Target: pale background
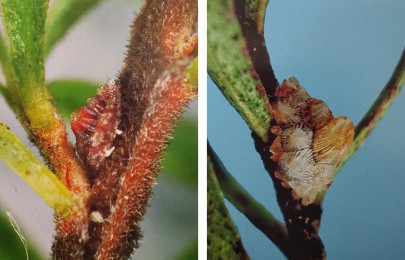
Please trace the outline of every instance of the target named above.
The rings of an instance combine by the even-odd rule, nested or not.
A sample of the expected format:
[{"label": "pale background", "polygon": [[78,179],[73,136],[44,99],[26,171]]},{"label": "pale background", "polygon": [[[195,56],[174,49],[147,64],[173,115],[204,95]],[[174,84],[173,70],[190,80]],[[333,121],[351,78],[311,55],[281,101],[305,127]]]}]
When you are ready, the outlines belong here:
[{"label": "pale background", "polygon": [[[130,25],[140,5],[129,0],[110,0],[103,3],[88,16],[73,28],[56,48],[52,52],[46,65],[46,77],[48,81],[61,78],[72,77],[91,80],[102,83],[115,76],[121,67],[129,37]],[[158,184],[154,189],[153,199],[141,227],[144,237],[139,248],[133,256],[137,259],[173,259],[183,247],[197,237],[197,192],[179,185],[174,182],[163,173],[159,178]],[[0,209],[4,212],[7,208],[17,221],[25,236],[44,252],[45,257],[49,253],[53,234],[52,210],[15,174],[0,161]],[[0,98],[0,120],[9,126],[32,150],[37,150],[28,141],[25,133],[1,96]],[[189,113],[193,118],[197,116],[197,103],[192,103]],[[1,236],[0,230],[0,239],[8,239]]]},{"label": "pale background", "polygon": [[[357,124],[379,93],[390,76],[400,56],[405,44],[405,2],[401,0],[340,1],[334,0],[310,0],[304,1],[292,0],[270,0],[266,18],[265,33],[273,67],[279,81],[294,75],[312,96],[324,100],[336,115],[346,115]],[[380,124],[357,154],[349,161],[336,178],[325,199],[320,235],[324,242],[328,255],[328,259],[403,259],[405,252],[405,187],[405,93],[402,92]],[[208,137],[212,145],[228,169],[245,188],[278,218],[282,219],[275,197],[272,181],[264,169],[258,155],[255,151],[248,127],[209,79],[208,94]],[[284,259],[276,247],[241,214],[232,205],[226,204],[238,227],[244,244],[252,259]]]}]

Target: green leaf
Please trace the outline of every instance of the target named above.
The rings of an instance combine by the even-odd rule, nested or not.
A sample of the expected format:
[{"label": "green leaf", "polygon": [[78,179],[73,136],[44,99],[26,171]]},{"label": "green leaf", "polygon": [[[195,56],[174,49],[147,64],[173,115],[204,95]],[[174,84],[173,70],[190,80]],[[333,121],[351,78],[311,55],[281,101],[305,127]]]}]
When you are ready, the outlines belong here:
[{"label": "green leaf", "polygon": [[198,258],[198,239],[195,239],[194,241],[187,246],[177,255],[176,259],[179,260],[197,260]]},{"label": "green leaf", "polygon": [[[1,85],[0,88],[0,94],[3,95],[10,107],[15,111],[17,115],[19,115],[22,109],[21,105],[19,104],[18,95],[18,94],[15,87],[15,82],[14,82],[9,59],[8,48],[2,35],[1,33],[0,35],[0,62],[6,82],[5,86]],[[5,87],[8,86],[8,88]]]},{"label": "green leaf", "polygon": [[194,88],[194,86],[198,87],[198,57],[196,57],[191,64],[187,69],[187,77],[189,81],[192,85]]},{"label": "green leaf", "polygon": [[2,0],[2,13],[3,21],[8,42],[10,62],[12,72],[16,85],[11,87],[17,88],[18,95],[21,101],[22,106],[32,128],[39,128],[44,127],[54,120],[53,107],[49,99],[49,95],[45,86],[44,55],[45,29],[44,30],[48,1],[44,0],[28,0],[26,1]]},{"label": "green leaf", "polygon": [[162,164],[164,172],[167,172],[169,176],[181,183],[191,187],[197,189],[198,185],[198,176],[197,172],[198,166],[198,133],[197,123],[192,120],[183,118],[176,127],[174,131],[174,137],[170,143],[167,150]]},{"label": "green leaf", "polygon": [[101,84],[88,81],[81,80],[75,79],[64,79],[60,80],[54,81],[48,84],[48,88],[51,95],[53,97],[54,103],[59,113],[61,113],[64,118],[69,119],[72,112],[85,105],[88,98],[95,95],[97,91]]},{"label": "green leaf", "polygon": [[[21,240],[16,232],[13,228],[10,221],[4,213],[0,210],[0,259],[5,260],[26,259],[25,249]],[[43,257],[41,257],[37,249],[35,249],[27,240],[28,244],[28,249],[29,259],[35,260],[46,259]]]},{"label": "green leaf", "polygon": [[8,51],[7,46],[1,33],[0,36],[0,62],[2,66],[4,72],[5,67],[7,67],[9,66],[9,62]]},{"label": "green leaf", "polygon": [[0,122],[0,159],[24,180],[48,205],[55,209],[58,214],[63,214],[67,213],[72,203],[72,197],[70,192],[46,166],[36,158],[26,146],[19,140],[17,136],[12,133],[7,126]]},{"label": "green leaf", "polygon": [[246,54],[247,48],[238,20],[233,11],[234,7],[231,0],[218,1],[214,0],[208,0],[208,18],[207,22],[208,32],[207,36],[208,44],[207,48],[208,54],[208,71],[211,77],[221,91],[231,104],[238,112],[246,122],[251,129],[264,140],[268,140],[268,133],[270,125],[270,117],[266,109],[266,98],[258,92],[258,86],[262,85],[256,74],[251,72],[255,70],[249,56]]},{"label": "green leaf", "polygon": [[46,56],[50,53],[57,42],[63,38],[72,26],[78,22],[82,18],[92,9],[102,2],[104,0],[56,0],[50,8],[47,21],[46,22],[46,48],[45,52]]},{"label": "green leaf", "polygon": [[6,87],[0,84],[0,95],[4,96],[4,98],[7,94],[7,89],[5,88]]}]

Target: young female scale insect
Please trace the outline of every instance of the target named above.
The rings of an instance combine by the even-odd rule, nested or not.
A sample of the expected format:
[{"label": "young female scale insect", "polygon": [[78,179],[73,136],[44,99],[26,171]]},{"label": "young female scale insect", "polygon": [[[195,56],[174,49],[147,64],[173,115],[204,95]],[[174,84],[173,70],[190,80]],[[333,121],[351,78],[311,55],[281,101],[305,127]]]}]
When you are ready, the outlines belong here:
[{"label": "young female scale insect", "polygon": [[86,106],[83,107],[74,112],[71,117],[71,127],[76,137],[76,149],[78,154],[87,168],[94,174],[105,158],[111,155],[115,148],[113,144],[116,135],[123,133],[118,128],[121,113],[119,103],[120,105],[120,94],[117,86],[114,81],[110,80],[109,82],[101,87],[95,96],[88,99]]}]

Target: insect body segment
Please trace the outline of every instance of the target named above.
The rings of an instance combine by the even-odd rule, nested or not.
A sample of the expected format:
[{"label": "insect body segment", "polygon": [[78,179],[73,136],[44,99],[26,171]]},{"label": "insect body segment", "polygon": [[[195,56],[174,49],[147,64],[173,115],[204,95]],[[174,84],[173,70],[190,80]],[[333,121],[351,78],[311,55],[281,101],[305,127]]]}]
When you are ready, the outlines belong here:
[{"label": "insect body segment", "polygon": [[318,194],[328,189],[332,182],[334,177],[334,173],[337,163],[342,160],[345,154],[352,144],[354,135],[354,127],[351,121],[345,117],[333,117],[332,113],[324,102],[310,97],[303,87],[302,88],[294,77],[284,81],[281,87],[278,87],[275,94],[277,98],[271,105],[272,113],[277,123],[270,131],[277,136],[270,148],[272,154],[271,159],[279,163],[274,175],[280,179],[285,187],[292,189],[295,196],[302,200],[303,204],[307,205],[315,202]]},{"label": "insect body segment", "polygon": [[86,105],[73,113],[71,117],[71,127],[76,137],[76,150],[86,167],[88,167],[94,174],[104,159],[111,155],[115,148],[113,142],[117,134],[122,133],[118,129],[121,113],[119,105],[120,103],[120,94],[117,86],[112,80],[99,89],[96,96],[89,98]]}]

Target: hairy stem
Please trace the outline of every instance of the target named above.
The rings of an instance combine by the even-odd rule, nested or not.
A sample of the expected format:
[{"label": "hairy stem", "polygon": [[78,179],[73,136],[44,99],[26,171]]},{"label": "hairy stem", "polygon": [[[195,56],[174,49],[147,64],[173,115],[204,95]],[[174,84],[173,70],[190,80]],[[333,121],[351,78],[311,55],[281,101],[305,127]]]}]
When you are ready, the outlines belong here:
[{"label": "hairy stem", "polygon": [[148,0],[133,24],[130,43],[123,67],[116,81],[111,81],[103,86],[95,96],[88,100],[87,105],[75,112],[72,118],[72,127],[77,139],[77,150],[87,171],[92,187],[89,203],[90,214],[89,239],[85,249],[84,258],[113,259],[128,258],[141,237],[139,230],[139,223],[146,210],[152,187],[155,183],[164,149],[177,119],[190,100],[196,97],[197,86],[192,82],[196,72],[196,65],[192,65],[195,60],[197,52],[197,0],[170,1]]}]

